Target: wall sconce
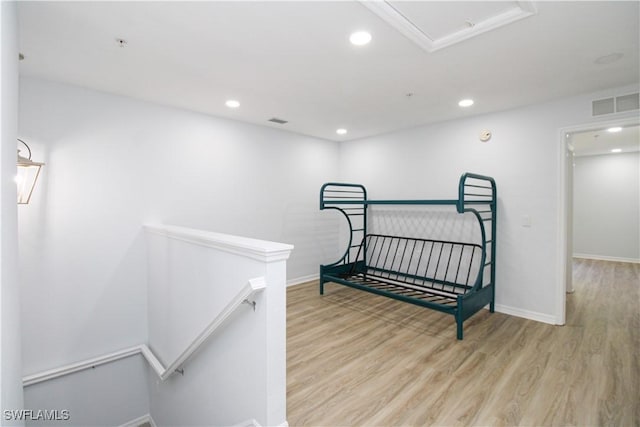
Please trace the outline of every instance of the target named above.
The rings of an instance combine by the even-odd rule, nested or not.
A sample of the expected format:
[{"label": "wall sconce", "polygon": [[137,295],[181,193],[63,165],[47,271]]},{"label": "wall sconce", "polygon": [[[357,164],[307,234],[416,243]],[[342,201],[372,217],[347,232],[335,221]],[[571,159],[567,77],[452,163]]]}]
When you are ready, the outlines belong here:
[{"label": "wall sconce", "polygon": [[31,151],[28,145],[20,139],[18,139],[27,149],[28,153],[28,157],[24,157],[20,155],[20,149],[17,150],[17,175],[15,179],[17,186],[17,204],[28,204],[30,200],[31,196],[41,169],[44,163],[32,161],[31,158]]}]

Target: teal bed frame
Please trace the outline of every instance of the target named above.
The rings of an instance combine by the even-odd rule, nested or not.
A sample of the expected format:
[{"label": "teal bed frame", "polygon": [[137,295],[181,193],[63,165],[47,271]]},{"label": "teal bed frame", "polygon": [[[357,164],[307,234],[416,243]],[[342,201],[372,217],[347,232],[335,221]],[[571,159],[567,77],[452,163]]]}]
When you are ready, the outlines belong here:
[{"label": "teal bed frame", "polygon": [[[343,255],[337,262],[320,266],[320,295],[324,294],[325,284],[330,282],[358,289],[453,315],[457,326],[457,339],[463,340],[463,322],[488,304],[490,312],[494,312],[495,298],[496,222],[497,204],[495,180],[491,177],[472,173],[464,173],[459,180],[457,199],[443,200],[369,200],[364,185],[341,183],[326,183],[320,189],[320,210],[336,210],[345,216],[349,230],[348,246]],[[395,205],[454,206],[458,214],[471,213],[477,220],[482,241],[473,243],[367,233],[368,208],[374,205]]]}]

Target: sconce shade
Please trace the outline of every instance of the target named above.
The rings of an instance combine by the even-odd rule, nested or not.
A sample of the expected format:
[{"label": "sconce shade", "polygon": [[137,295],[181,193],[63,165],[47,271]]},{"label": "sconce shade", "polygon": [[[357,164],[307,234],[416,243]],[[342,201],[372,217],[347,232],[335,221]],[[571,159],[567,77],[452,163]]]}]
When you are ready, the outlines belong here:
[{"label": "sconce shade", "polygon": [[29,159],[20,155],[20,150],[18,150],[17,163],[17,174],[15,179],[17,184],[17,204],[28,204],[34,189],[40,170],[44,163],[32,161],[30,158],[30,149],[29,152]]}]

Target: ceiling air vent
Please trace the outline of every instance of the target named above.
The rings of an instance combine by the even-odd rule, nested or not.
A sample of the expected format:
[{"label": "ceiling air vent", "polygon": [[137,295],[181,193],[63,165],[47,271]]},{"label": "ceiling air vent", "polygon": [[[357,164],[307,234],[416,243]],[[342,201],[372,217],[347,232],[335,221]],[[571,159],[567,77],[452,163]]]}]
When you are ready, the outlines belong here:
[{"label": "ceiling air vent", "polygon": [[268,121],[279,124],[285,124],[289,122],[287,121],[282,119],[276,118],[275,117],[268,120]]},{"label": "ceiling air vent", "polygon": [[637,110],[640,108],[640,103],[639,92],[631,94],[592,101],[592,116],[596,116],[615,113]]},{"label": "ceiling air vent", "polygon": [[595,116],[614,113],[615,111],[614,98],[609,98],[605,99],[595,100],[592,103],[592,115]]},{"label": "ceiling air vent", "polygon": [[636,94],[632,94],[616,97],[616,112],[622,112],[636,110],[640,109],[640,98],[639,93],[634,93]]}]

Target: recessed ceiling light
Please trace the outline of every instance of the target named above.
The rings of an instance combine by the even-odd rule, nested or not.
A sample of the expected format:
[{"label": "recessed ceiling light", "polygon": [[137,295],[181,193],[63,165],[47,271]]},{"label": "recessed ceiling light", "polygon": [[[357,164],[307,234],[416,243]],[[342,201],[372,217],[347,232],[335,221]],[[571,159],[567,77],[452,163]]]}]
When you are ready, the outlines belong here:
[{"label": "recessed ceiling light", "polygon": [[610,127],[612,128],[608,128],[607,131],[613,133],[621,132],[622,131],[622,127]]},{"label": "recessed ceiling light", "polygon": [[616,149],[611,149],[611,153],[619,153],[623,150],[619,148],[614,148]]},{"label": "recessed ceiling light", "polygon": [[336,130],[336,133],[340,135],[345,135],[347,132],[347,130],[343,128],[341,128]]},{"label": "recessed ceiling light", "polygon": [[226,106],[230,108],[238,108],[240,105],[239,101],[235,100],[227,100],[225,103]]},{"label": "recessed ceiling light", "polygon": [[349,38],[350,42],[355,45],[358,46],[366,45],[367,44],[371,41],[372,37],[370,33],[365,31],[359,31],[352,33]]},{"label": "recessed ceiling light", "polygon": [[460,101],[459,101],[458,105],[461,107],[469,107],[473,105],[474,103],[475,102],[471,99],[464,99]]}]

